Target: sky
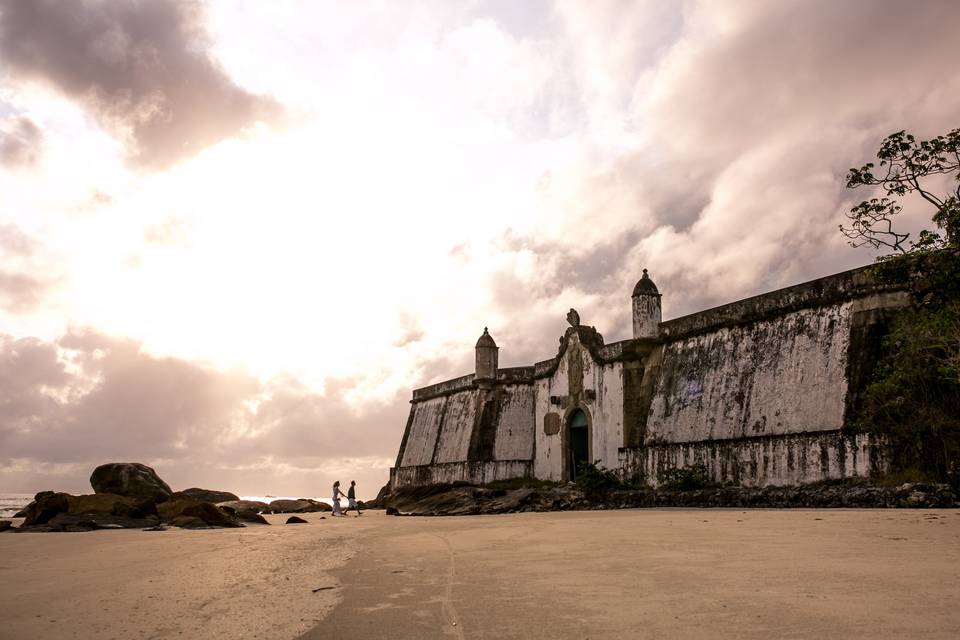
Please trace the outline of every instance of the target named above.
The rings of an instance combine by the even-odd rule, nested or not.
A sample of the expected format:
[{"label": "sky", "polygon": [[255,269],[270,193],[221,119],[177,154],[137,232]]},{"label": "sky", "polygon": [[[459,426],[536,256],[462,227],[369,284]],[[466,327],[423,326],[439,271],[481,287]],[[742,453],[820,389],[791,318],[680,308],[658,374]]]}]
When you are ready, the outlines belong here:
[{"label": "sky", "polygon": [[[89,491],[89,473],[104,461],[136,461],[151,465],[176,489],[198,486],[249,495],[326,495],[333,480],[357,480],[361,497],[376,494],[395,459],[414,388],[472,372],[474,343],[487,325],[500,347],[500,366],[522,366],[552,356],[571,306],[610,342],[630,337],[630,292],[644,267],[661,289],[665,319],[869,263],[876,255],[848,247],[837,229],[845,211],[870,193],[845,189],[846,170],[871,160],[883,137],[902,128],[927,138],[960,126],[960,3],[951,0],[485,1],[34,0],[0,0],[0,491]],[[932,213],[916,205],[903,214],[903,229],[919,230]]]}]

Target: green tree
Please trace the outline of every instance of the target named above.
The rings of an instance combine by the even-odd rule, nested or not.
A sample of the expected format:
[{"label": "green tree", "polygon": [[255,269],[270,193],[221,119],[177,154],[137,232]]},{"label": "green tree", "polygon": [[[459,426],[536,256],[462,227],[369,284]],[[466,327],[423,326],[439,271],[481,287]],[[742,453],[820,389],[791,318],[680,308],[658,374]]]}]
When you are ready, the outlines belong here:
[{"label": "green tree", "polygon": [[[960,242],[960,127],[930,140],[916,140],[915,136],[903,131],[892,134],[883,141],[877,154],[879,165],[871,162],[859,168],[851,168],[847,176],[847,188],[879,187],[886,195],[863,201],[846,213],[851,226],[840,225],[840,230],[854,247],[868,245],[878,249],[887,248],[901,254],[927,251],[949,247],[957,247]],[[936,209],[932,218],[937,230],[922,230],[915,241],[908,241],[910,234],[894,230],[894,220],[903,210],[897,199],[911,193],[917,194]],[[945,176],[954,183],[945,194],[935,192],[938,176]]]},{"label": "green tree", "polygon": [[[874,273],[880,280],[909,284],[914,304],[896,314],[884,339],[882,357],[865,392],[851,429],[883,434],[891,444],[893,472],[945,481],[960,487],[960,128],[945,135],[921,141],[902,130],[885,138],[878,153],[879,167],[872,162],[851,170],[847,177],[847,187],[878,186],[886,196],[864,200],[846,214],[851,226],[839,226],[854,248],[865,245],[893,252],[880,258]],[[915,193],[932,206],[934,228],[921,231],[915,240],[894,228],[894,220],[902,209],[897,198]]]}]

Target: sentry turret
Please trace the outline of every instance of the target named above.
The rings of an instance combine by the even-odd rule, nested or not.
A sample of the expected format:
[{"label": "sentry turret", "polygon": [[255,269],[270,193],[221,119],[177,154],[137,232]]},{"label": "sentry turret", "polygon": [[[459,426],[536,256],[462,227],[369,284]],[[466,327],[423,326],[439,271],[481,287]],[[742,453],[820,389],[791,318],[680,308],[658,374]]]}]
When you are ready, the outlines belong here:
[{"label": "sentry turret", "polygon": [[632,314],[633,338],[654,338],[658,336],[661,319],[661,295],[653,281],[649,278],[647,269],[643,269],[642,277],[635,286],[632,295]]}]

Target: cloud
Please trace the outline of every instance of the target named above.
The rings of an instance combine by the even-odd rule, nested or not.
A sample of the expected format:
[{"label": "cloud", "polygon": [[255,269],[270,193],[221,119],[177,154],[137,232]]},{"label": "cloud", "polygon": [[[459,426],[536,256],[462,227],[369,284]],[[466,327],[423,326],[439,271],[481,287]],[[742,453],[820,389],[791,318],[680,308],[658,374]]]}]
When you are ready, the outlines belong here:
[{"label": "cloud", "polygon": [[31,255],[34,251],[36,244],[35,240],[28,236],[18,227],[12,224],[0,224],[0,252],[9,256],[24,257]]},{"label": "cloud", "polygon": [[14,313],[31,310],[40,302],[42,293],[46,287],[43,282],[32,276],[21,273],[0,270],[0,308]]},{"label": "cloud", "polygon": [[86,478],[96,465],[109,461],[134,460],[157,464],[171,483],[182,487],[205,479],[219,487],[249,494],[276,492],[322,495],[337,471],[361,477],[367,491],[375,492],[386,478],[386,470],[399,442],[407,408],[397,402],[374,403],[361,410],[346,401],[353,381],[331,381],[322,395],[289,378],[279,378],[263,383],[245,373],[218,370],[176,358],[155,357],[143,351],[140,342],[107,336],[91,330],[74,330],[53,342],[0,335],[0,444],[5,460],[0,460],[0,477],[16,468],[20,484],[56,479],[78,491],[85,490]]},{"label": "cloud", "polygon": [[0,120],[0,164],[12,169],[31,168],[37,164],[42,153],[42,145],[44,137],[42,130],[29,118],[25,116],[18,116]]},{"label": "cloud", "polygon": [[225,138],[231,137],[256,121],[277,118],[281,108],[271,99],[251,94],[234,84],[216,60],[209,55],[210,41],[204,27],[204,8],[199,2],[166,0],[139,2],[131,0],[74,2],[67,0],[39,0],[35,2],[1,1],[0,6],[0,60],[20,79],[45,81],[73,100],[82,103],[96,118],[101,126],[125,142],[128,160],[132,165],[147,168],[163,168]]},{"label": "cloud", "polygon": [[32,259],[39,244],[14,224],[0,224],[0,309],[14,314],[33,310],[41,300],[50,283],[45,280],[31,274],[36,265]]},{"label": "cloud", "polygon": [[[897,2],[782,3],[683,3],[661,13],[643,5],[558,3],[575,61],[578,92],[589,103],[585,111],[604,116],[592,119],[588,138],[605,149],[605,160],[552,172],[541,186],[542,204],[554,212],[551,224],[510,240],[510,251],[521,245],[533,253],[534,269],[523,269],[517,261],[510,277],[494,272],[488,281],[499,313],[506,319],[505,343],[526,341],[516,328],[531,321],[527,309],[593,306],[597,315],[589,319],[609,340],[629,336],[629,291],[645,266],[662,290],[668,318],[869,262],[874,255],[847,248],[836,229],[844,211],[865,195],[844,190],[846,168],[870,159],[883,136],[904,127],[928,137],[955,127],[960,104],[960,74],[953,63],[960,52],[952,27],[960,18],[960,4],[931,0],[918,7]],[[902,220],[909,229],[929,222],[930,212],[923,210]],[[613,129],[619,149],[597,123],[601,120]],[[650,28],[658,37],[640,45]],[[554,333],[562,331],[562,317],[556,317]]]}]

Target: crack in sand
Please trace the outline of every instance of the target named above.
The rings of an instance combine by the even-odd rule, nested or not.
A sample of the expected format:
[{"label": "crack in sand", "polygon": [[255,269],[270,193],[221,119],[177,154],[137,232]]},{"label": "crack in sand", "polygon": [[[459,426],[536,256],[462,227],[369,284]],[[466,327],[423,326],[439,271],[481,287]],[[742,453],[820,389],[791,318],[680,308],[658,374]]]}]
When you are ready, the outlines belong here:
[{"label": "crack in sand", "polygon": [[441,540],[446,547],[449,559],[449,569],[447,577],[447,582],[444,595],[441,606],[442,616],[448,624],[448,628],[452,628],[457,638],[461,640],[464,640],[465,636],[454,604],[452,600],[452,594],[455,577],[455,557],[453,549],[448,539],[439,534],[431,534],[435,537]]}]

